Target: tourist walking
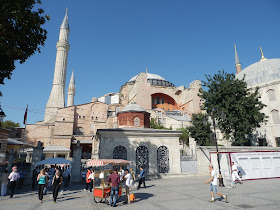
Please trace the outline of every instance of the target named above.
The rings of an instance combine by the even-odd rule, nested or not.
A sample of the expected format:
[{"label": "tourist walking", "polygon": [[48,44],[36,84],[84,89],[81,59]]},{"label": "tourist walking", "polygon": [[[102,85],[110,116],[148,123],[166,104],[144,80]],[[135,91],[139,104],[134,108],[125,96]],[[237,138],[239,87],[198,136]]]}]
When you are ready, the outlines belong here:
[{"label": "tourist walking", "polygon": [[135,182],[136,178],[135,177],[135,171],[134,173],[133,168],[130,168],[130,173],[133,181]]},{"label": "tourist walking", "polygon": [[1,196],[5,196],[7,193],[7,186],[9,182],[8,175],[9,177],[8,172],[8,171],[9,170],[5,169],[4,173],[1,178]]},{"label": "tourist walking", "polygon": [[215,193],[220,196],[221,196],[221,198],[225,200],[226,203],[227,201],[227,195],[224,195],[218,192],[217,189],[217,175],[212,165],[209,165],[209,169],[211,176],[211,178],[207,181],[205,181],[205,184],[210,183],[210,190],[211,196],[211,200],[209,200],[209,202],[213,202],[215,201],[214,197],[214,193]]},{"label": "tourist walking", "polygon": [[232,180],[232,187],[235,187],[235,180],[238,179],[241,185],[243,182],[241,180],[240,176],[238,175],[238,171],[237,166],[233,163],[235,162],[231,162],[231,166]]},{"label": "tourist walking", "polygon": [[145,179],[145,171],[142,166],[141,168],[140,166],[140,175],[138,175],[139,179],[140,177],[138,186],[137,190],[139,190],[139,187],[140,189],[142,182],[144,184],[144,188],[146,188]]},{"label": "tourist walking", "polygon": [[[119,190],[120,178],[120,177],[117,171],[117,168],[115,168],[113,173],[108,177],[107,182],[109,182],[111,187],[111,198],[109,204],[110,202],[110,206],[116,207],[116,204]],[[116,197],[115,198],[115,199],[112,198]]]},{"label": "tourist walking", "polygon": [[23,183],[24,183],[24,179],[26,174],[25,170],[20,170],[19,172],[20,176],[18,185],[18,189],[22,189]]},{"label": "tourist walking", "polygon": [[62,178],[61,174],[59,170],[57,170],[53,178],[52,183],[53,198],[53,202],[56,203],[56,201],[60,187],[62,182]]},{"label": "tourist walking", "polygon": [[37,169],[35,168],[33,169],[32,178],[32,189],[35,189],[36,181],[37,175],[38,177]]},{"label": "tourist walking", "polygon": [[84,168],[81,173],[82,184],[86,183],[86,175],[87,173]]},{"label": "tourist walking", "polygon": [[37,179],[38,183],[38,197],[40,202],[42,203],[44,190],[45,187],[47,182],[48,182],[48,177],[47,179],[46,173],[44,169],[42,169],[38,175]]},{"label": "tourist walking", "polygon": [[91,176],[91,172],[90,168],[87,169],[86,180],[86,188],[83,190],[88,190],[91,182],[91,178],[90,174]]},{"label": "tourist walking", "polygon": [[125,172],[122,166],[120,168],[120,178],[121,182],[122,182],[125,175]]},{"label": "tourist walking", "polygon": [[45,168],[45,174],[48,180],[46,183],[44,190],[44,195],[47,195],[47,193],[49,185],[50,180],[50,176],[48,172],[49,172],[49,169],[47,168]]},{"label": "tourist walking", "polygon": [[125,184],[126,194],[124,203],[126,204],[130,203],[130,195],[129,190],[131,186],[133,181],[132,178],[131,174],[130,174],[128,169],[126,169],[125,172],[124,181],[125,179]]},{"label": "tourist walking", "polygon": [[91,172],[89,176],[90,180],[90,184],[89,188],[90,188],[89,190],[91,193],[94,186],[94,182],[95,174],[94,169],[91,169]]},{"label": "tourist walking", "polygon": [[12,198],[14,194],[16,186],[16,183],[17,181],[20,177],[19,173],[17,173],[17,168],[15,165],[12,169],[12,171],[9,176],[8,179],[10,180],[10,184],[9,188],[11,192],[10,194],[10,198]]}]

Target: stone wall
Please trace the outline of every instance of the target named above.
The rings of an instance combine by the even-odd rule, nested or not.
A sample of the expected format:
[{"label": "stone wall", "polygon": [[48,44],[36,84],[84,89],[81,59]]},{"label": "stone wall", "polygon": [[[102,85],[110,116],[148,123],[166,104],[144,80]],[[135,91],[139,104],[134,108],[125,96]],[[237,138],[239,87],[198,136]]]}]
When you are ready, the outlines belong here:
[{"label": "stone wall", "polygon": [[141,128],[136,131],[126,130],[118,132],[112,132],[113,129],[108,130],[103,130],[98,132],[99,140],[100,141],[99,148],[99,158],[108,159],[112,159],[114,149],[118,146],[122,146],[126,148],[127,152],[127,159],[133,162],[131,166],[136,170],[136,149],[140,146],[144,146],[148,148],[149,156],[149,174],[158,174],[157,161],[157,151],[160,146],[166,146],[169,151],[169,158],[170,174],[177,174],[181,173],[180,158],[180,154],[179,137],[181,134],[181,132],[175,131],[171,131],[167,132],[156,130],[154,132],[150,132],[146,133],[141,131]]}]

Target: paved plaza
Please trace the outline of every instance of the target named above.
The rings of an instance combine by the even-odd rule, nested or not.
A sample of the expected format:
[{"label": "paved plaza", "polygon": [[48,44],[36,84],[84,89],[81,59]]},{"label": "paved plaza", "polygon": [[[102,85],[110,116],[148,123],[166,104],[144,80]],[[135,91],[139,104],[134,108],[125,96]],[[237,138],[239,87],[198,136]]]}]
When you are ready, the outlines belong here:
[{"label": "paved plaza", "polygon": [[[209,188],[209,184],[204,184],[205,179],[206,181],[210,177],[202,176],[187,176],[189,177],[172,178],[168,178],[152,180],[147,181],[147,187],[134,192],[136,199],[134,203],[125,205],[122,202],[124,198],[121,198],[122,201],[118,203],[117,209],[161,210],[174,209],[255,209],[275,209],[279,210],[280,206],[279,196],[280,194],[280,179],[270,179],[249,181],[245,181],[243,185],[237,184],[237,187],[233,189],[221,188],[217,188],[221,193],[229,195],[229,203],[217,200],[213,203],[209,202],[210,197]],[[113,208],[103,203],[95,203],[91,194],[83,189],[83,185],[72,185],[69,189],[65,191],[63,195],[59,194],[57,203],[53,203],[50,192],[44,196],[44,203],[39,203],[37,191],[28,191],[27,188],[21,190],[17,190],[14,198],[10,199],[8,196],[0,197],[0,209],[6,210],[19,209],[25,210],[32,209],[77,209],[109,209]]]}]

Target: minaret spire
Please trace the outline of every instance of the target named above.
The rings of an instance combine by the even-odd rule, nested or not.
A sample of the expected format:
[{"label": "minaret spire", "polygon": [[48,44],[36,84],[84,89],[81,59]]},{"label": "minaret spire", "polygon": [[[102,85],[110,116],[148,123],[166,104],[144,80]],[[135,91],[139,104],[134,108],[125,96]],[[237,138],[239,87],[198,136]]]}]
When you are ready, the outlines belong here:
[{"label": "minaret spire", "polygon": [[148,67],[146,65],[146,75],[148,72]]},{"label": "minaret spire", "polygon": [[74,99],[76,87],[75,86],[74,71],[73,69],[72,73],[68,89],[68,95],[67,102],[67,106],[73,106],[74,104]]},{"label": "minaret spire", "polygon": [[238,53],[237,52],[236,45],[234,45],[235,51],[235,59],[236,73],[237,74],[241,72],[241,64],[239,60]]},{"label": "minaret spire", "polygon": [[260,61],[267,60],[267,58],[265,58],[261,47],[259,47],[261,52],[261,56],[262,56]]},{"label": "minaret spire", "polygon": [[60,27],[59,39],[56,46],[57,50],[54,73],[53,82],[51,93],[48,101],[46,106],[45,113],[44,121],[47,122],[54,122],[54,118],[56,115],[58,109],[61,108],[65,107],[65,83],[67,67],[68,52],[70,48],[68,41],[69,39],[69,31],[70,33],[68,18],[68,11],[66,8],[66,13],[64,18]]}]

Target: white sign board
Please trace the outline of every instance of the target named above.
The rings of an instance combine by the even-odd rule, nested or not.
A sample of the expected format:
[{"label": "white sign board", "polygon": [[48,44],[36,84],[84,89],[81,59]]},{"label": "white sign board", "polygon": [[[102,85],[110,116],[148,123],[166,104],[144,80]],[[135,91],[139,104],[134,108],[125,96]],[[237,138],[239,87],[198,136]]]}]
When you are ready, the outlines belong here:
[{"label": "white sign board", "polygon": [[[221,170],[222,175],[231,173],[230,168],[230,161],[234,162],[238,169],[242,174],[242,179],[252,179],[271,178],[280,177],[280,152],[242,152],[236,153],[227,152],[223,153],[219,153],[219,155]],[[217,153],[211,153],[211,162],[218,174],[218,168]]]},{"label": "white sign board", "polygon": [[267,178],[280,177],[280,152],[243,152],[241,153],[230,153],[231,161],[235,162],[236,166],[237,166],[239,171],[242,173],[243,179],[254,179]]}]

